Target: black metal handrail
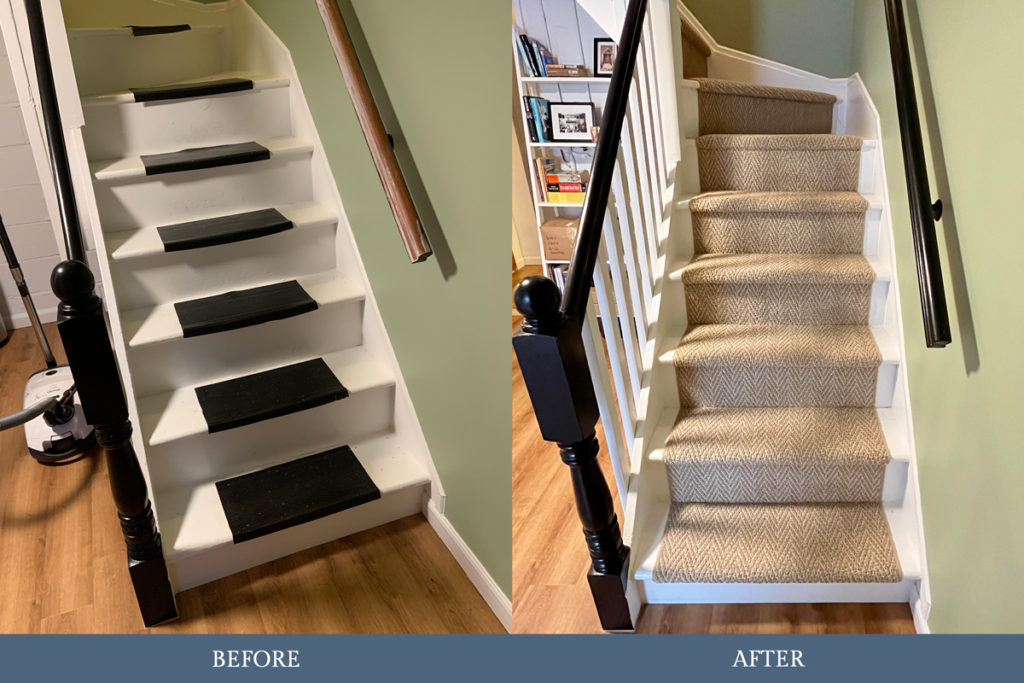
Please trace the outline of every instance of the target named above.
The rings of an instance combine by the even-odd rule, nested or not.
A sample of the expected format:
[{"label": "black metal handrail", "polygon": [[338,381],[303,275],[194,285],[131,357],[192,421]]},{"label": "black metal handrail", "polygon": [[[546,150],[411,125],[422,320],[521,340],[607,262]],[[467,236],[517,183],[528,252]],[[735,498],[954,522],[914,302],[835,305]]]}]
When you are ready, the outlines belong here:
[{"label": "black metal handrail", "polygon": [[601,241],[601,235],[617,158],[622,129],[627,109],[635,64],[641,41],[648,0],[632,0],[628,7],[605,103],[591,171],[590,183],[584,203],[577,239],[566,280],[565,296],[561,308],[563,314],[580,319],[584,316]]},{"label": "black metal handrail", "polygon": [[515,304],[525,319],[512,341],[543,439],[558,444],[562,461],[569,467],[577,510],[591,559],[588,580],[602,626],[606,630],[632,630],[634,626],[627,593],[630,549],[624,544],[609,488],[598,461],[599,443],[596,434],[599,410],[581,333],[600,246],[603,226],[646,13],[647,0],[630,0],[611,78],[575,249],[569,270],[564,300],[553,280],[542,276],[527,278],[515,290]]},{"label": "black metal handrail", "polygon": [[53,75],[45,24],[40,0],[25,0],[40,101],[50,154],[51,171],[54,179],[67,256],[70,260],[85,261],[85,249],[63,131],[63,127]]},{"label": "black metal handrail", "polygon": [[126,546],[129,571],[144,624],[148,626],[176,618],[177,611],[145,478],[132,442],[132,428],[127,403],[100,298],[95,293],[95,279],[85,260],[84,242],[75,197],[40,0],[25,0],[41,108],[48,139],[49,154],[68,259],[58,264],[51,275],[51,287],[59,300],[57,326],[86,420],[94,427],[97,443],[104,448],[111,491]]},{"label": "black metal handrail", "polygon": [[932,203],[914,80],[910,57],[902,0],[885,0],[886,17],[903,154],[909,199],[913,240],[926,341],[927,346],[933,348],[946,347],[951,341],[950,325],[942,276],[935,221],[941,219],[942,207],[941,199]]}]

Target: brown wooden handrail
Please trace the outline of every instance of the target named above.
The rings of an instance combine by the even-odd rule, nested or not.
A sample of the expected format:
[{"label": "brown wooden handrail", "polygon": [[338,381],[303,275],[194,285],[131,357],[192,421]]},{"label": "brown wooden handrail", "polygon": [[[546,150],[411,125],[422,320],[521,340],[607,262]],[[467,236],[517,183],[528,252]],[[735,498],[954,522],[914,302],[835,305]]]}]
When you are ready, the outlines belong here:
[{"label": "brown wooden handrail", "polygon": [[389,138],[358,58],[355,49],[336,0],[316,0],[360,124],[392,210],[402,239],[412,263],[425,261],[433,252],[421,223]]}]

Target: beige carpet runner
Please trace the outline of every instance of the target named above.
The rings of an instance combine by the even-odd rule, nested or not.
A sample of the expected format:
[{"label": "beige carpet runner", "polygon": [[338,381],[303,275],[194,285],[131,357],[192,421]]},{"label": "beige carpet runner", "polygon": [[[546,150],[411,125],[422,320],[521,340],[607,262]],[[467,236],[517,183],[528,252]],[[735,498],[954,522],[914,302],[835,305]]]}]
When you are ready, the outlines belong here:
[{"label": "beige carpet runner", "polygon": [[903,577],[881,501],[884,473],[891,457],[874,407],[881,356],[868,325],[874,271],[862,254],[867,202],[857,191],[862,139],[830,134],[835,97],[825,94],[699,78],[700,135],[697,145],[702,193],[690,201],[696,255],[683,273],[689,328],[673,356],[682,408],[665,448],[673,504],[653,576],[656,582],[818,583],[897,582]]}]

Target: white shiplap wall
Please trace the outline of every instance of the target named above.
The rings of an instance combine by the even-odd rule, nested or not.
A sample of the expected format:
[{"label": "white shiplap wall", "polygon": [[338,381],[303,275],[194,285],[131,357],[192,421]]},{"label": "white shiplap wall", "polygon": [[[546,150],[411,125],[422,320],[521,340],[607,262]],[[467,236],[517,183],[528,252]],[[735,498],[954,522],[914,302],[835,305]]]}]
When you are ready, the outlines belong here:
[{"label": "white shiplap wall", "polygon": [[[40,180],[27,136],[10,63],[6,54],[4,42],[0,40],[0,213],[3,217],[37,307],[44,321],[55,319],[56,300],[49,288],[50,273],[59,260],[58,251]],[[26,326],[29,322],[5,260],[0,255],[0,315],[8,328]]]}]

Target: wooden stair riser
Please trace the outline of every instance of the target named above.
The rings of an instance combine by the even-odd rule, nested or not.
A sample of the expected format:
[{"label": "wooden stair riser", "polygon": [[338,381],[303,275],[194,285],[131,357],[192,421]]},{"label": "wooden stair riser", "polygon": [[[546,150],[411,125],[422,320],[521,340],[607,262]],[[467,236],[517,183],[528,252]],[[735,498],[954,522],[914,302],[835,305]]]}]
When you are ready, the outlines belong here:
[{"label": "wooden stair riser", "polygon": [[186,148],[290,136],[292,130],[288,86],[267,88],[207,97],[149,103],[84,103],[86,125],[83,131],[90,159],[110,159]]},{"label": "wooden stair riser", "polygon": [[132,36],[130,30],[118,31],[69,30],[69,41],[80,93],[84,96],[98,95],[126,90],[132,87],[146,87],[199,78],[226,71],[225,31],[222,27],[196,25],[189,31],[149,36]]},{"label": "wooden stair riser", "polygon": [[357,346],[362,343],[363,300],[352,300],[327,305],[315,311],[291,318],[209,335],[176,340],[129,349],[129,358],[136,370],[132,375],[137,395],[145,396],[165,392],[183,386],[197,384],[212,376],[225,375],[242,375],[264,366],[283,364],[296,357],[310,357]]},{"label": "wooden stair riser", "polygon": [[285,280],[311,273],[330,271],[335,265],[334,241],[335,225],[326,223],[302,231],[292,230],[231,244],[186,251],[174,252],[136,259],[124,264],[116,263],[112,269],[112,279],[118,295],[118,308],[123,311],[145,308],[169,301],[177,301],[216,294],[224,291],[260,285],[270,280]]},{"label": "wooden stair riser", "polygon": [[99,211],[104,218],[103,232],[120,232],[146,226],[164,225],[275,206],[312,202],[310,155],[306,154],[224,167],[121,180],[100,181],[94,183]]},{"label": "wooden stair riser", "polygon": [[392,408],[394,400],[394,384],[379,384],[360,390],[352,390],[349,397],[322,406],[253,424],[212,434],[201,434],[147,447],[150,476],[164,488],[185,488],[206,482],[226,478],[281,462],[282,454],[325,449],[388,431],[393,425]]}]

